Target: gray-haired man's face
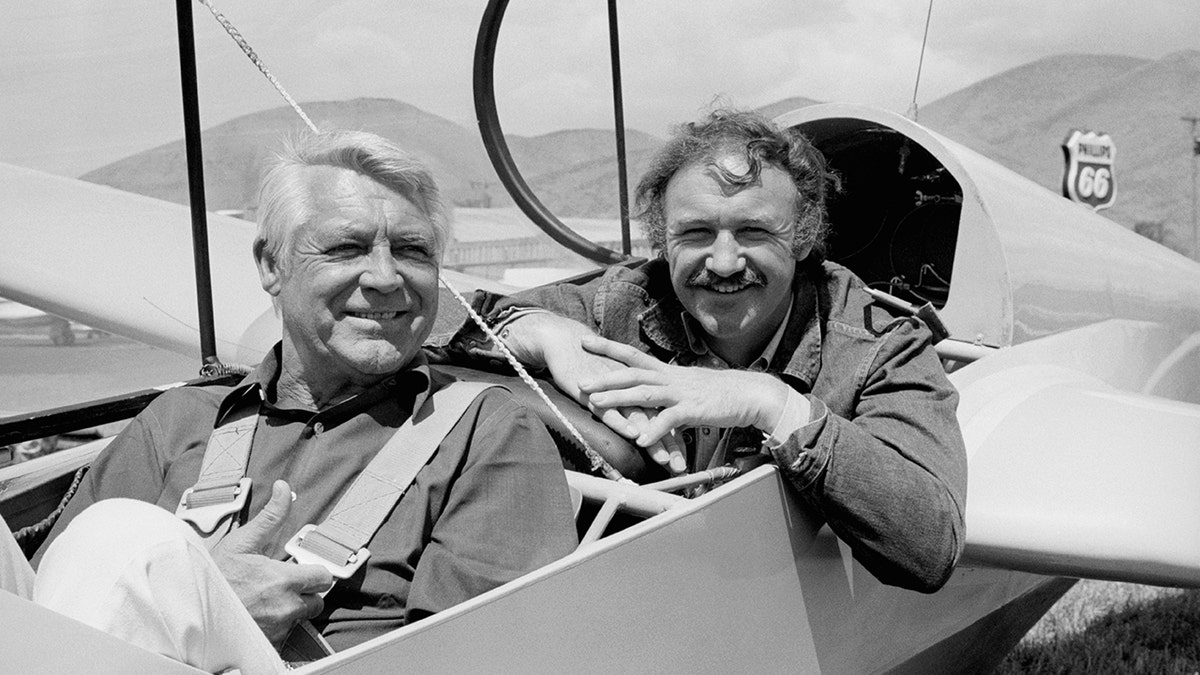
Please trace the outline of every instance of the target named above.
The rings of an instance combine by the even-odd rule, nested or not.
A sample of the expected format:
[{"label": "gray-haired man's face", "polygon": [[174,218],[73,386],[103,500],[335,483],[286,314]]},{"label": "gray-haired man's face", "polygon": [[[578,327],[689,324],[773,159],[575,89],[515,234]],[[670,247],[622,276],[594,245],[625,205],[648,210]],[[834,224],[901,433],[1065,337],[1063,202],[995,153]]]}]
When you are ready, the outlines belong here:
[{"label": "gray-haired man's face", "polygon": [[430,333],[437,311],[438,262],[434,228],[421,210],[410,201],[362,175],[347,169],[321,166],[303,170],[313,205],[307,222],[297,225],[286,239],[283,264],[263,273],[263,287],[278,299],[284,327],[285,367],[294,366],[308,378],[332,378],[334,385],[340,381],[370,382],[407,365]]}]

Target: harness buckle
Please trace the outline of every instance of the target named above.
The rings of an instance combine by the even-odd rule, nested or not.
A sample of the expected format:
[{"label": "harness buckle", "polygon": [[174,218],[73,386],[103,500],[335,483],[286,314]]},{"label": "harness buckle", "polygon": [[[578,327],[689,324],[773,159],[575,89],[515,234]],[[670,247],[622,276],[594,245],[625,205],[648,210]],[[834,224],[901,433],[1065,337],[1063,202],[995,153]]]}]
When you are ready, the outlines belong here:
[{"label": "harness buckle", "polygon": [[365,547],[354,550],[325,535],[317,529],[317,525],[307,523],[285,545],[285,550],[299,564],[315,564],[323,566],[337,579],[348,579],[370,558],[370,551]]},{"label": "harness buckle", "polygon": [[252,481],[249,477],[243,477],[237,483],[198,489],[192,486],[183,492],[175,513],[181,519],[188,522],[205,535],[211,534],[225,517],[235,514],[243,508],[249,495]]}]

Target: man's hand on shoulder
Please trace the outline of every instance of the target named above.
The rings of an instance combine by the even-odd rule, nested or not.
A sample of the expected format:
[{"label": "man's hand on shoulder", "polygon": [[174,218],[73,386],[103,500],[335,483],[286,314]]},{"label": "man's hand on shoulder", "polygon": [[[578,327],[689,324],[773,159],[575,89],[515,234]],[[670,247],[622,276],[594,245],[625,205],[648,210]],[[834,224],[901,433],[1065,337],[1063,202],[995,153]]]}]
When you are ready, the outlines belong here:
[{"label": "man's hand on shoulder", "polygon": [[323,600],[319,594],[329,589],[333,580],[328,570],[318,565],[303,565],[273,560],[262,554],[266,546],[273,541],[291,506],[291,490],[287,483],[281,480],[273,483],[271,499],[261,512],[244,525],[227,535],[212,551],[214,561],[239,598],[271,642],[278,647],[297,623],[319,615],[323,609]]},{"label": "man's hand on shoulder", "polygon": [[770,433],[782,415],[788,396],[789,386],[769,374],[738,370],[719,370],[666,364],[629,346],[597,337],[590,337],[583,340],[583,347],[594,354],[618,361],[627,367],[603,374],[581,383],[581,389],[591,405],[598,407],[638,406],[658,410],[634,439],[639,446],[647,447],[669,436],[672,430],[681,426],[754,427]]}]

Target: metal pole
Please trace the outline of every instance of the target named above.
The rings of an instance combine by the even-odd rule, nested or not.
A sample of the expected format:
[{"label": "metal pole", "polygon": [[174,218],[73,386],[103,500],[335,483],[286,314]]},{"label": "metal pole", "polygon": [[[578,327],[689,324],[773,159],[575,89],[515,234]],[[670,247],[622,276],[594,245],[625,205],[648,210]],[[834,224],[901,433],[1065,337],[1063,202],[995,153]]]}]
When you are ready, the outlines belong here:
[{"label": "metal pole", "polygon": [[188,174],[195,274],[197,291],[197,306],[201,348],[202,368],[219,363],[216,354],[205,202],[201,141],[191,0],[176,0],[182,98],[185,132],[185,143]]},{"label": "metal pole", "polygon": [[631,240],[628,201],[625,138],[625,128],[623,116],[623,104],[616,0],[609,0],[608,5],[610,44],[610,52],[612,68],[616,145],[618,169],[618,183],[623,255],[631,255]]},{"label": "metal pole", "polygon": [[1192,146],[1191,156],[1192,172],[1192,212],[1193,260],[1200,262],[1200,226],[1198,222],[1197,164],[1200,154],[1196,131],[1200,117],[1194,116],[1184,116],[1180,119],[1191,123],[1190,139]]}]

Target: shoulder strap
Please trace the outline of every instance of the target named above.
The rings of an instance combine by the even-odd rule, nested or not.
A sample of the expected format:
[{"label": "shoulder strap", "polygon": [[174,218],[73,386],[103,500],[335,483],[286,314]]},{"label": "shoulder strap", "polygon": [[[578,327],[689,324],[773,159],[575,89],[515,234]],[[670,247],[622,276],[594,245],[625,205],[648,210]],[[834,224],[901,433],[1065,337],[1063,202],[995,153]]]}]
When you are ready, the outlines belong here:
[{"label": "shoulder strap", "polygon": [[183,492],[175,514],[193,526],[210,550],[237,524],[236,514],[242,510],[250,491],[251,481],[245,474],[255,428],[259,415],[257,406],[252,414],[247,414],[229,421],[216,428],[210,436],[196,484]]},{"label": "shoulder strap", "polygon": [[285,550],[299,562],[324,565],[338,578],[349,578],[371,554],[365,547],[420,471],[429,461],[442,441],[478,396],[494,384],[455,381],[430,395],[422,407],[400,427],[341,497],[327,519],[319,525],[305,525],[286,545]]}]

